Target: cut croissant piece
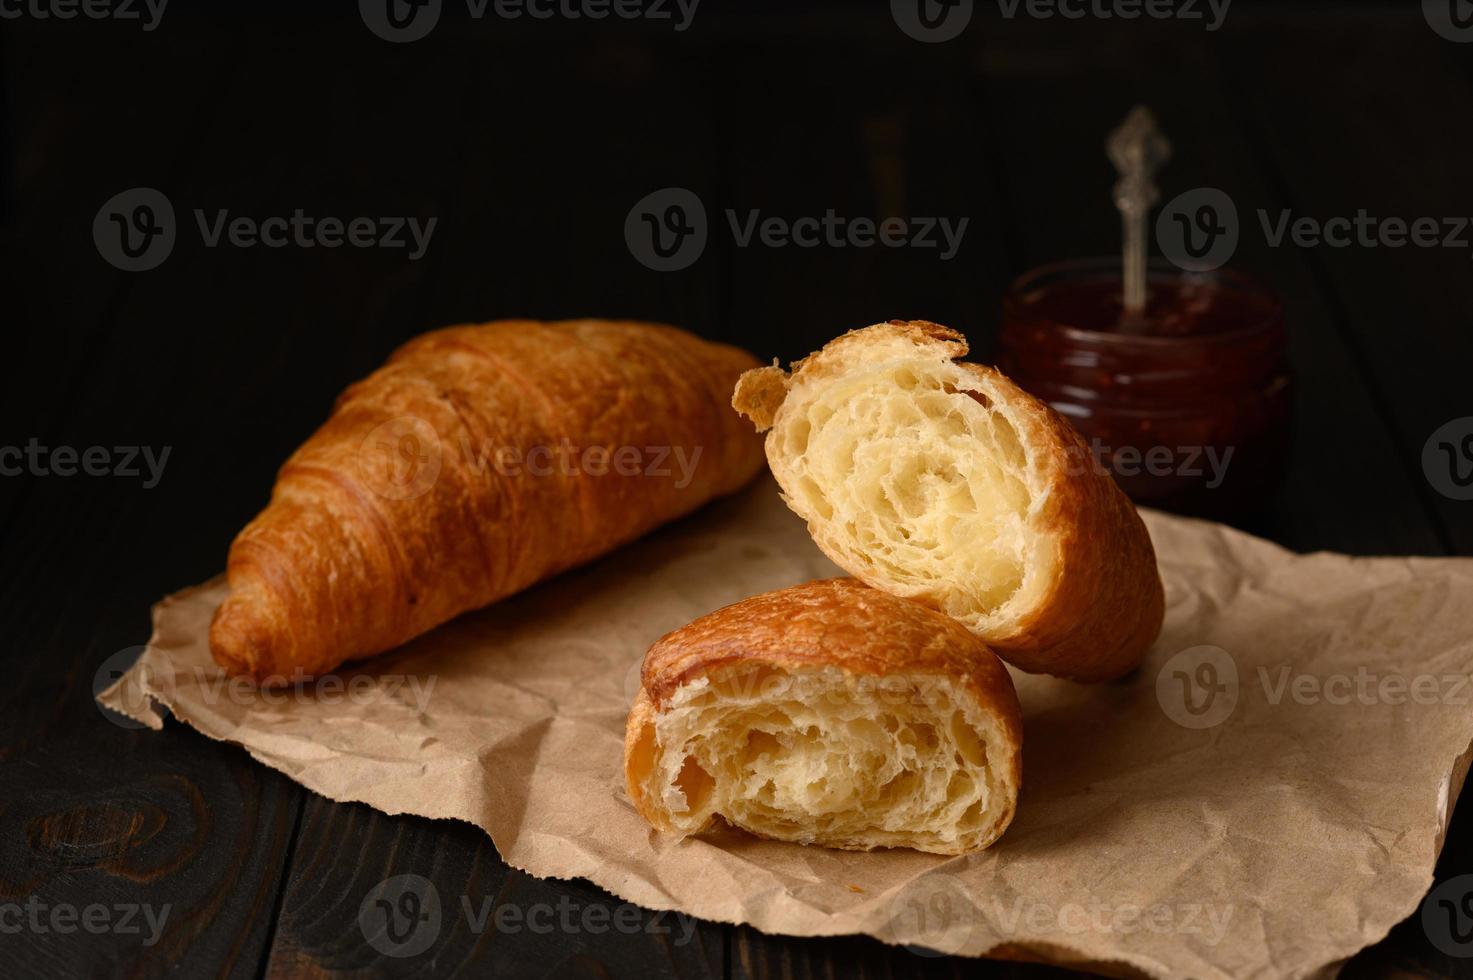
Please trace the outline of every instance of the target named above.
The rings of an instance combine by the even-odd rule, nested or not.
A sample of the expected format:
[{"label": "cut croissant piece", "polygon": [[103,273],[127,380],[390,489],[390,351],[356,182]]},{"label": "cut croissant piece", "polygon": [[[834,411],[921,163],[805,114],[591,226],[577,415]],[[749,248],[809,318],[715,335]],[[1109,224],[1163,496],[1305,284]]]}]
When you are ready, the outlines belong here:
[{"label": "cut croissant piece", "polygon": [[854,850],[902,846],[945,855],[984,849],[1002,834],[1014,815],[1021,778],[1021,717],[1011,677],[983,642],[945,614],[845,578],[809,583],[757,596],[718,610],[662,638],[646,654],[641,687],[627,723],[625,751],[627,786],[636,808],[656,829],[683,835],[699,833],[720,819],[761,837]]},{"label": "cut croissant piece", "polygon": [[1164,612],[1163,590],[1149,535],[1130,501],[1091,456],[1082,438],[1063,418],[991,367],[956,361],[968,351],[964,337],[948,328],[924,321],[893,321],[846,333],[786,372],[774,366],[750,370],[739,381],[732,404],[765,431],[767,459],[789,506],[806,521],[817,544],[835,563],[872,586],[932,605],[962,622],[1011,663],[1025,670],[1087,681],[1111,680],[1137,667],[1159,632]]},{"label": "cut croissant piece", "polygon": [[738,375],[757,363],[746,351],[705,341],[670,326],[580,319],[562,322],[505,321],[435,330],[403,345],[380,370],[345,390],[329,419],[280,469],[269,505],[235,538],[228,559],[229,595],[216,612],[209,635],[213,656],[228,671],[275,683],[328,672],[345,662],[391,649],[468,610],[476,609],[602,554],[747,483],[763,465],[760,441],[727,403]]}]

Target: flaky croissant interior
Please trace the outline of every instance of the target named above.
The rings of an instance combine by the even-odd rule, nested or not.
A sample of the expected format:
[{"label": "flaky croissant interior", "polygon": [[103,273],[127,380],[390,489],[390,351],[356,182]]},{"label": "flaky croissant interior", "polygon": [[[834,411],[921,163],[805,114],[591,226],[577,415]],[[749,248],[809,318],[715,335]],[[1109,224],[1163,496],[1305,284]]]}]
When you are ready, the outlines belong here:
[{"label": "flaky croissant interior", "polygon": [[677,689],[640,734],[631,758],[631,776],[658,805],[672,830],[686,835],[706,829],[718,815],[730,824],[767,838],[852,849],[901,846],[950,855],[983,847],[996,838],[1011,815],[1010,796],[989,764],[989,745],[1001,760],[1008,751],[1003,732],[950,677],[939,675],[891,675],[879,681],[832,667],[785,669],[749,664],[700,676]]},{"label": "flaky croissant interior", "polygon": [[806,517],[821,545],[849,560],[839,562],[867,580],[901,595],[927,597],[974,631],[1005,620],[1052,568],[1028,529],[1028,514],[1037,502],[1030,488],[1028,456],[1004,405],[988,396],[985,382],[935,347],[921,348],[903,341],[869,346],[838,369],[812,380],[796,379],[769,437],[768,454],[795,510]]}]

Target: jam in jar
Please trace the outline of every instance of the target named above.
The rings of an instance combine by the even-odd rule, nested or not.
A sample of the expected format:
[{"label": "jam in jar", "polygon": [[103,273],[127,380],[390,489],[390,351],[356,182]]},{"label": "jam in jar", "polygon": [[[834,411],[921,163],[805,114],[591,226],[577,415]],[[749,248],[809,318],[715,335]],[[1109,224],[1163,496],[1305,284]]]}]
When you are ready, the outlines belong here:
[{"label": "jam in jar", "polygon": [[1196,274],[1154,261],[1148,269],[1146,307],[1137,313],[1124,310],[1119,259],[1101,258],[1060,263],[1033,270],[1014,282],[1005,298],[997,359],[999,367],[1022,387],[1053,406],[1081,432],[1095,457],[1137,502],[1189,513],[1222,516],[1255,507],[1280,481],[1288,448],[1291,384],[1281,303],[1273,293],[1244,275],[1225,269]]}]

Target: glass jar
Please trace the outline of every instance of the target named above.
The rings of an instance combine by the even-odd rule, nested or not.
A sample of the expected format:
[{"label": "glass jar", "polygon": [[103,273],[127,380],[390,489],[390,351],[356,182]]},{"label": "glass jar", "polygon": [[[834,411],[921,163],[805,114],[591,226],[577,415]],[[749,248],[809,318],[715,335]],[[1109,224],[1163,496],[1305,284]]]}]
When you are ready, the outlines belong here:
[{"label": "glass jar", "polygon": [[1163,262],[1150,263],[1147,301],[1143,314],[1127,314],[1123,308],[1119,258],[1073,260],[1041,267],[1016,279],[1004,299],[997,365],[1022,387],[1053,406],[1082,433],[1096,458],[1137,502],[1184,512],[1220,516],[1256,506],[1280,481],[1288,452],[1291,386],[1282,304],[1273,292],[1243,274],[1225,269],[1202,273],[1185,272]]}]

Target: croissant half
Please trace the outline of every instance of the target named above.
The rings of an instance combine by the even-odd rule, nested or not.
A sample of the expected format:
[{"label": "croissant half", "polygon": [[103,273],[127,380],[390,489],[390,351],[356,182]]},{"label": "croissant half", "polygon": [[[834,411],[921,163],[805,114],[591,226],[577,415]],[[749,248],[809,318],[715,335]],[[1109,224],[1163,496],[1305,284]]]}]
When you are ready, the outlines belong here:
[{"label": "croissant half", "polygon": [[1082,438],[1064,419],[991,367],[956,361],[968,351],[962,335],[933,323],[892,321],[847,333],[784,373],[779,367],[758,368],[741,377],[732,404],[765,432],[767,459],[790,507],[806,520],[816,543],[837,565],[874,587],[930,604],[961,621],[1011,663],[1025,670],[1090,681],[1116,678],[1138,665],[1161,629],[1164,592],[1149,535],[1129,499],[1091,456]]},{"label": "croissant half", "polygon": [[760,442],[727,404],[735,380],[755,359],[737,348],[704,341],[670,326],[579,319],[565,322],[505,321],[440,329],[409,341],[381,369],[344,391],[329,419],[281,468],[268,507],[235,538],[228,560],[229,596],[216,612],[209,635],[214,658],[230,671],[266,681],[317,674],[398,645],[465,611],[480,607],[601,554],[746,483],[762,466]]},{"label": "croissant half", "polygon": [[712,613],[658,640],[643,660],[641,685],[626,728],[625,763],[628,791],[636,808],[656,829],[685,835],[702,832],[720,818],[761,837],[856,850],[903,846],[947,855],[985,848],[1002,834],[1014,815],[1021,776],[1021,720],[1018,700],[1007,671],[981,640],[955,621],[931,608],[872,589],[851,578],[809,583],[757,596]]}]

